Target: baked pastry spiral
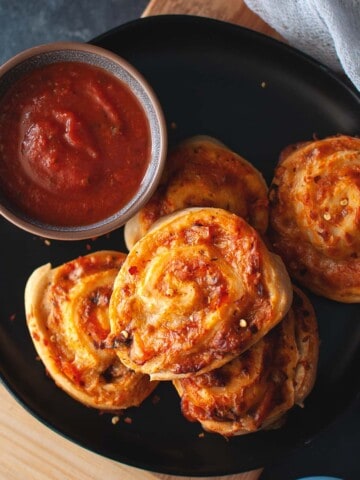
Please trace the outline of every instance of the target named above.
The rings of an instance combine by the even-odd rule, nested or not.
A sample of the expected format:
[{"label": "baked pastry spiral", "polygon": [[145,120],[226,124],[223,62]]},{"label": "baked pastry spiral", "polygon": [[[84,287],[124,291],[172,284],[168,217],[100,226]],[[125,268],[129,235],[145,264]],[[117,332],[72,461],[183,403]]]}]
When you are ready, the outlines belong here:
[{"label": "baked pastry spiral", "polygon": [[227,436],[240,435],[263,429],[276,428],[283,424],[287,412],[296,404],[302,405],[304,400],[311,391],[316,377],[319,343],[316,318],[313,307],[307,297],[296,287],[292,307],[284,319],[265,336],[240,356],[220,368],[198,376],[174,380],[173,383],[181,398],[181,408],[184,415],[189,421],[199,421],[205,430],[218,433]]},{"label": "baked pastry spiral", "polygon": [[246,160],[212,137],[202,136],[197,136],[184,141],[169,153],[165,169],[158,189],[150,200],[125,226],[125,241],[129,250],[149,229],[156,220],[163,216],[188,207],[216,207],[225,209],[242,217],[263,235],[268,227],[268,188],[260,172]]},{"label": "baked pastry spiral", "polygon": [[25,290],[25,306],[27,323],[35,348],[47,371],[57,385],[76,400],[90,407],[111,411],[138,405],[147,397],[156,386],[156,382],[151,382],[148,376],[133,372],[124,366],[113,351],[101,349],[101,345],[109,333],[108,306],[115,277],[126,258],[125,254],[112,251],[100,251],[76,259],[53,269],[50,264],[44,265],[35,270],[29,278]]},{"label": "baked pastry spiral", "polygon": [[276,255],[269,252],[259,235],[243,218],[224,210],[212,208],[195,208],[182,210],[160,220],[131,250],[114,283],[114,289],[109,308],[111,331],[108,341],[109,346],[114,348],[125,365],[136,371],[149,374],[153,380],[168,380],[208,371],[221,366],[251,346],[279,322],[290,307],[292,296],[291,283],[281,259]]},{"label": "baked pastry spiral", "polygon": [[360,139],[347,136],[336,136],[305,143],[286,148],[280,158],[269,193],[270,203],[270,220],[271,226],[270,237],[275,251],[281,255],[292,277],[315,293],[337,301],[350,303],[360,301]]}]

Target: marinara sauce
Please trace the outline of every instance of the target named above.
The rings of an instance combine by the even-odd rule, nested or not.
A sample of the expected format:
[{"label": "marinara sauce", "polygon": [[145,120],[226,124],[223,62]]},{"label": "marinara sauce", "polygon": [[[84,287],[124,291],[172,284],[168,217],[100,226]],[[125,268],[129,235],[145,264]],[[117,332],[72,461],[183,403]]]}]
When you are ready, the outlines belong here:
[{"label": "marinara sauce", "polygon": [[135,96],[123,82],[100,68],[80,62],[61,62],[44,66],[31,72],[12,86],[0,103],[0,185],[6,196],[26,213],[45,223],[67,226],[91,224],[111,215],[128,202],[138,189],[149,163],[151,144],[149,125],[144,110]]}]

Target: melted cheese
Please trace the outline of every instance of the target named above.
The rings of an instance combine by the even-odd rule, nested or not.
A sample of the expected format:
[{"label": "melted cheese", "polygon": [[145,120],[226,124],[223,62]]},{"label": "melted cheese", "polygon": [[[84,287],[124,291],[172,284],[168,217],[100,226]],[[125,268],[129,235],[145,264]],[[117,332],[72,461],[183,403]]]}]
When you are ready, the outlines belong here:
[{"label": "melted cheese", "polygon": [[[256,231],[241,218],[225,210],[209,208],[186,209],[159,221],[131,250],[115,281],[109,309],[112,337],[121,361],[130,368],[136,371],[149,374],[152,379],[166,380],[211,370],[227,362],[249,347],[282,319],[291,304],[292,292],[289,278],[280,258],[269,252]],[[247,319],[247,328],[240,327],[240,319]]]},{"label": "melted cheese", "polygon": [[53,269],[50,264],[40,267],[33,272],[27,283],[25,291],[25,304],[27,324],[36,349],[47,370],[58,386],[78,401],[94,408],[109,410],[117,410],[140,404],[155,387],[157,383],[151,383],[148,376],[138,374],[126,368],[113,351],[104,348],[104,343],[109,333],[108,307],[115,277],[126,258],[125,254],[112,251],[100,251],[76,259]]},{"label": "melted cheese", "polygon": [[270,191],[270,212],[271,230],[270,234],[274,248],[282,257],[292,276],[314,292],[332,299],[344,302],[360,302],[360,139],[343,136],[338,136],[299,145],[285,150],[277,167]]},{"label": "melted cheese", "polygon": [[266,231],[268,223],[268,209],[267,186],[261,174],[255,167],[242,157],[231,150],[216,139],[205,136],[197,136],[184,141],[169,153],[166,166],[158,189],[150,200],[125,226],[125,241],[129,250],[144,235],[159,218],[185,208],[194,207],[216,207],[228,210],[242,217],[262,234]]},{"label": "melted cheese", "polygon": [[313,387],[317,368],[319,343],[316,317],[312,306],[308,299],[300,290],[296,288],[292,307],[284,319],[266,335],[244,353],[222,367],[201,375],[174,380],[173,383],[181,398],[181,406],[183,414],[188,420],[200,422],[204,429],[227,436],[240,435],[257,431],[263,429],[279,427],[285,420],[285,414],[296,404],[302,404]]}]

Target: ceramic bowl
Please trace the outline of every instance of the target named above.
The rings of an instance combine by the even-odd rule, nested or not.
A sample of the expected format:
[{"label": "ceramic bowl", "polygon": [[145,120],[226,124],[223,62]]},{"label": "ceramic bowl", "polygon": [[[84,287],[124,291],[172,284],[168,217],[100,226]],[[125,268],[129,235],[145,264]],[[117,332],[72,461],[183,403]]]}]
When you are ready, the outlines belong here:
[{"label": "ceramic bowl", "polygon": [[158,99],[152,88],[142,74],[124,59],[105,49],[93,45],[73,42],[57,42],[51,44],[36,46],[16,55],[0,67],[0,101],[11,86],[25,75],[40,67],[59,62],[83,62],[104,69],[124,83],[138,99],[147,117],[150,133],[150,158],[139,188],[129,201],[117,211],[106,217],[89,224],[58,225],[41,221],[25,213],[7,197],[1,189],[0,193],[0,214],[18,227],[31,233],[42,237],[61,240],[77,240],[97,237],[103,235],[120,227],[140,209],[149,199],[157,187],[165,162],[167,145],[167,139],[166,126],[162,109]]}]

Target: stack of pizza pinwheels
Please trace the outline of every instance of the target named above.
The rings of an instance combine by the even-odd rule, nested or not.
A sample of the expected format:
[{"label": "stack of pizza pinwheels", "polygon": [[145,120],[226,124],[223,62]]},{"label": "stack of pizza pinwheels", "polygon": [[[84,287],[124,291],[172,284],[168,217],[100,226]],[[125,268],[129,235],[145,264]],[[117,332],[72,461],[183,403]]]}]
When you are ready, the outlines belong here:
[{"label": "stack of pizza pinwheels", "polygon": [[124,235],[128,252],[104,250],[88,254],[54,268],[49,264],[39,267],[30,276],[25,289],[25,304],[28,327],[38,354],[55,383],[75,399],[88,406],[108,411],[116,411],[139,405],[163,381],[171,382],[179,394],[182,412],[188,420],[199,422],[205,430],[231,436],[282,426],[289,410],[296,404],[301,405],[312,390],[316,377],[319,351],[319,336],[314,308],[302,287],[336,301],[360,302],[360,183],[360,139],[340,136],[307,142],[286,148],[282,153],[269,190],[260,172],[249,162],[214,138],[201,136],[188,139],[169,152],[163,177],[153,197],[125,226]]}]

